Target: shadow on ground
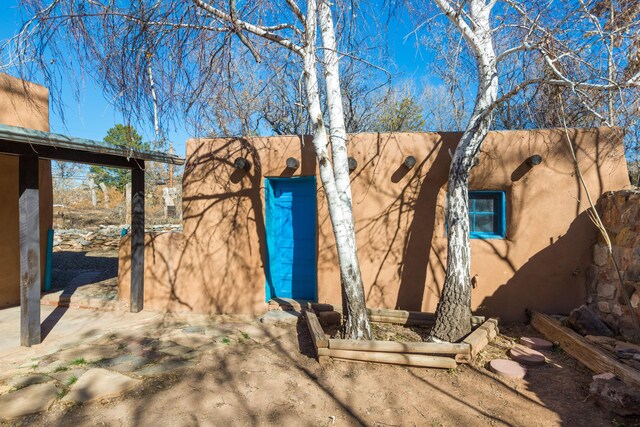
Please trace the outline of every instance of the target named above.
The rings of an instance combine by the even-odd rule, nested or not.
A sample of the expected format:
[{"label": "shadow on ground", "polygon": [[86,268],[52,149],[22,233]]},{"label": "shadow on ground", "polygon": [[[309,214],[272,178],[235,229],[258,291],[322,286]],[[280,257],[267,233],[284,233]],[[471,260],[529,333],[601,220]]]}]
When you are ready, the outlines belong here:
[{"label": "shadow on ground", "polygon": [[[533,369],[525,380],[510,380],[496,377],[484,368],[486,359],[503,355],[514,337],[531,331],[528,327],[508,328],[506,334],[492,344],[477,365],[461,366],[455,370],[422,369],[397,366],[341,362],[319,365],[313,357],[314,349],[306,326],[275,327],[229,318],[191,318],[181,321],[167,313],[156,318],[153,322],[115,331],[92,340],[85,333],[82,345],[73,351],[95,352],[101,346],[107,350],[118,349],[120,358],[129,351],[166,351],[163,342],[172,342],[193,350],[172,358],[186,361],[161,375],[143,376],[141,372],[149,372],[149,366],[126,374],[143,380],[140,387],[118,398],[84,405],[67,405],[57,402],[48,412],[23,420],[37,425],[91,425],[95,424],[179,426],[184,425],[363,425],[388,426],[411,425],[498,425],[517,426],[540,425],[610,425],[613,421],[622,426],[630,420],[617,419],[585,399],[591,374],[564,353],[553,353],[549,366]],[[112,365],[103,360],[99,365],[112,369]],[[51,354],[48,360],[55,361],[57,355]]]}]

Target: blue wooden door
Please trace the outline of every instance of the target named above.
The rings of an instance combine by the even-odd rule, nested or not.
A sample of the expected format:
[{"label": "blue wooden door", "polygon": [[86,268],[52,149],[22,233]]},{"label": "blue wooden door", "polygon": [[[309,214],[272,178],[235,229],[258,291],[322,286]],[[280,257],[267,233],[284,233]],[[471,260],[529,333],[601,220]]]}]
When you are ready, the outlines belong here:
[{"label": "blue wooden door", "polygon": [[266,301],[277,297],[310,300],[315,301],[317,280],[316,263],[316,186],[315,177],[295,177],[291,178],[265,178],[267,258],[266,279]]}]

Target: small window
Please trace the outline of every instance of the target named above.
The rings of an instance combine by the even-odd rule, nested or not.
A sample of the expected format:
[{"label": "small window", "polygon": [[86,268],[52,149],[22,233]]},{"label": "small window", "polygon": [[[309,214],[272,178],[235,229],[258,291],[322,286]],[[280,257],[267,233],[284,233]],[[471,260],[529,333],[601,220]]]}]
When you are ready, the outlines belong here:
[{"label": "small window", "polygon": [[506,234],[506,224],[505,193],[502,191],[469,191],[469,208],[470,238],[478,238],[482,239],[493,238],[505,238]]}]

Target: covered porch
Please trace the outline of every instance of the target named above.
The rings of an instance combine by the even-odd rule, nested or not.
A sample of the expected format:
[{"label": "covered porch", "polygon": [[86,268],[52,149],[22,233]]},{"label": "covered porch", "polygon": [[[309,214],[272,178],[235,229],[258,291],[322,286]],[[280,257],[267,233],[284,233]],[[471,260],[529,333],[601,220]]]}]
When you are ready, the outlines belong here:
[{"label": "covered porch", "polygon": [[156,151],[138,150],[110,145],[103,142],[6,125],[0,125],[0,154],[19,156],[19,231],[20,263],[20,344],[27,347],[41,343],[42,337],[40,300],[41,296],[40,244],[39,175],[38,160],[43,159],[82,163],[110,167],[131,169],[131,273],[130,312],[137,313],[143,309],[144,293],[144,241],[145,219],[144,207],[145,201],[145,162],[158,162],[173,165],[183,165],[185,160],[181,157]]}]

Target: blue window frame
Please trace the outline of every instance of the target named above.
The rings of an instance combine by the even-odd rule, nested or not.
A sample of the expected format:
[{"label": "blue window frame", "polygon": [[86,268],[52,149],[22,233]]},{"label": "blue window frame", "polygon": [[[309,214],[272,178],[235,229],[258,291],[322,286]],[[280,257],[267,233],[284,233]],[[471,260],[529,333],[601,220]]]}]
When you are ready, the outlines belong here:
[{"label": "blue window frame", "polygon": [[470,238],[487,239],[502,239],[506,237],[506,201],[505,192],[501,191],[469,191],[469,208]]}]

